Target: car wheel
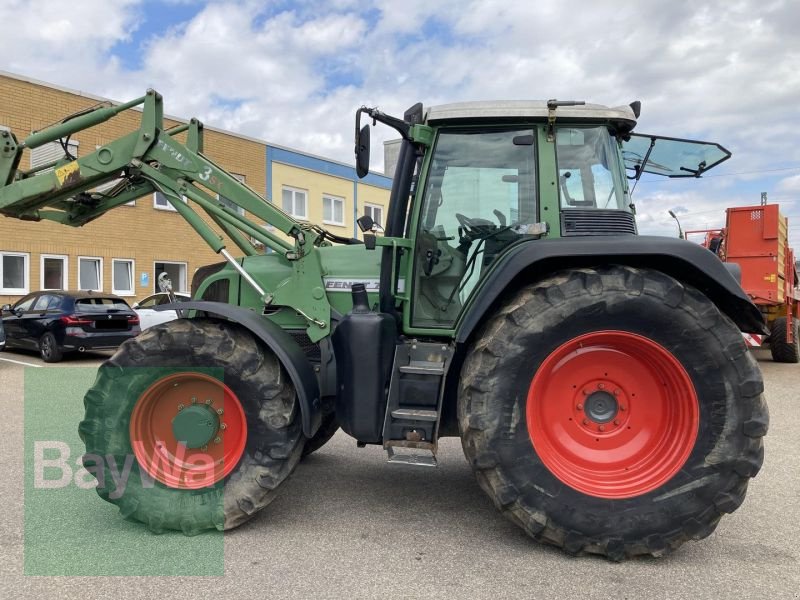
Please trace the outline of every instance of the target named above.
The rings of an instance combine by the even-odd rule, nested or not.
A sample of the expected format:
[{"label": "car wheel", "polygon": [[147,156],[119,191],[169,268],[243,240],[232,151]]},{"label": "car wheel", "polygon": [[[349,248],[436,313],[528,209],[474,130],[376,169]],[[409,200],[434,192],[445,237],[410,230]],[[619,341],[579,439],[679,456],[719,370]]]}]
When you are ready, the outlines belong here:
[{"label": "car wheel", "polygon": [[39,345],[39,350],[42,360],[48,363],[52,363],[61,361],[63,357],[63,353],[59,347],[56,338],[51,332],[47,332],[40,338]]}]

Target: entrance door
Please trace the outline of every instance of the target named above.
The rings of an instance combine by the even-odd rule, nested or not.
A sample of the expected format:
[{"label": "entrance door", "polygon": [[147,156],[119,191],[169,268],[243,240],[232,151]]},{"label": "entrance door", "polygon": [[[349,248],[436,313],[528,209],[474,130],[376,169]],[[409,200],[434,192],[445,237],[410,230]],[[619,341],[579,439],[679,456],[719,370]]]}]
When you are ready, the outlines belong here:
[{"label": "entrance door", "polygon": [[158,278],[161,273],[166,273],[168,278],[171,280],[172,286],[174,292],[188,292],[187,283],[187,264],[179,262],[158,261],[154,263],[154,275],[153,280],[154,292],[162,292],[158,285]]}]

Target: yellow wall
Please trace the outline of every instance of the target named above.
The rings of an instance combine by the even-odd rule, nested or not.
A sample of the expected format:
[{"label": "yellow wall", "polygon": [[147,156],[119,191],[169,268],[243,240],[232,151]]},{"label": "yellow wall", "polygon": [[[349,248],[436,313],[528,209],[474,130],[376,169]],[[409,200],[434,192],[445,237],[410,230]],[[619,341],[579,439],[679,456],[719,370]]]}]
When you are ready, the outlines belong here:
[{"label": "yellow wall", "polygon": [[[364,214],[363,206],[365,202],[383,207],[383,214],[385,219],[389,196],[389,190],[359,182],[357,186],[357,198],[353,181],[273,161],[272,172],[272,198],[276,205],[282,208],[282,192],[284,187],[305,190],[307,199],[307,221],[319,224],[336,235],[350,237],[354,236],[354,225],[360,239],[361,233],[355,224],[355,219]],[[323,198],[327,194],[344,200],[343,226],[323,221]],[[358,216],[354,217],[354,205],[357,201]]]},{"label": "yellow wall", "polygon": [[[73,228],[50,222],[25,222],[10,218],[0,218],[0,251],[21,252],[29,254],[29,291],[40,290],[41,254],[68,255],[68,289],[78,290],[78,256],[103,257],[103,291],[110,293],[112,289],[112,258],[133,259],[135,263],[135,296],[128,299],[130,303],[153,292],[155,274],[153,263],[157,261],[187,262],[187,287],[195,270],[201,266],[221,260],[177,213],[156,209],[151,195],[138,199],[135,207],[123,206],[80,228]],[[0,125],[10,127],[19,140],[75,112],[98,104],[98,99],[35,82],[0,75]],[[322,224],[322,194],[331,194],[345,199],[344,226],[323,225],[338,235],[353,236],[354,185],[350,180],[273,162],[271,197],[281,207],[281,189],[285,185],[308,190],[309,221]],[[245,176],[246,183],[261,195],[266,195],[266,144],[234,135],[205,129],[205,154],[228,171]],[[85,156],[96,148],[138,128],[141,113],[130,110],[103,124],[75,135],[79,143],[78,156]],[[358,184],[359,205],[368,198],[370,202],[386,205],[389,193],[386,189]],[[21,296],[3,295],[0,291],[0,304],[16,302]],[[148,286],[139,285],[142,272],[149,273]],[[232,242],[227,247],[235,255],[241,254]],[[27,167],[30,162],[26,152],[21,166]],[[167,121],[168,126],[176,125],[176,121]],[[165,108],[169,110],[168,97]]]}]

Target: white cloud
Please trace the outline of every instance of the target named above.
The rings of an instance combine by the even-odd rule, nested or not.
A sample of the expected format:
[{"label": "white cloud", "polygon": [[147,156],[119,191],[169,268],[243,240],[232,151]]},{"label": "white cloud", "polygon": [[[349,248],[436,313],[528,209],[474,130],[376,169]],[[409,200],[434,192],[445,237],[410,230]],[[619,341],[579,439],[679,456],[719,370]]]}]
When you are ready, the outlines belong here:
[{"label": "white cloud", "polygon": [[[701,4],[684,0],[662,0],[640,3],[601,1],[580,6],[551,0],[536,2],[423,0],[356,2],[352,0],[301,0],[293,3],[215,2],[203,7],[190,21],[144,41],[142,67],[131,71],[113,54],[115,43],[135,38],[149,7],[136,0],[89,0],[71,4],[69,13],[55,0],[36,2],[7,0],[0,5],[0,22],[14,23],[0,68],[121,100],[136,97],[150,85],[165,94],[167,111],[351,163],[353,111],[362,104],[380,105],[383,110],[397,114],[416,101],[432,104],[459,100],[501,98],[547,98],[578,99],[614,105],[643,100],[640,130],[668,135],[714,139],[735,153],[719,172],[748,172],[800,165],[800,148],[791,129],[800,92],[800,45],[796,33],[800,18],[800,4],[786,0],[718,0]],[[726,205],[757,202],[756,186],[778,194],[798,191],[799,179],[785,176],[758,180],[759,174],[653,186],[642,182],[637,193],[641,230],[674,231],[674,223],[665,211],[671,207],[686,206],[685,220],[693,227],[718,222]],[[379,161],[378,145],[391,131],[375,130],[373,156]]]}]

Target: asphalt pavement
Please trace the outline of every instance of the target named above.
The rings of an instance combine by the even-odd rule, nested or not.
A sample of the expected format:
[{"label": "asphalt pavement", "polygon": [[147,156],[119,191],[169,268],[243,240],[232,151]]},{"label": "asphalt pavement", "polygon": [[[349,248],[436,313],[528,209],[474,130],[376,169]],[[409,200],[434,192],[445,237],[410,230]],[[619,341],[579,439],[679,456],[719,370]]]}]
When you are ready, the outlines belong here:
[{"label": "asphalt pavement", "polygon": [[[570,557],[557,550],[537,544],[501,516],[479,488],[463,456],[458,438],[442,440],[438,469],[387,464],[380,448],[357,449],[355,441],[340,432],[328,445],[302,462],[281,490],[279,497],[249,523],[224,535],[224,575],[200,577],[50,577],[24,575],[24,499],[23,388],[26,369],[50,369],[32,354],[0,352],[0,410],[2,414],[0,507],[0,573],[4,598],[214,598],[477,598],[750,599],[800,599],[800,485],[800,438],[797,426],[800,421],[800,365],[774,364],[763,350],[758,352],[771,415],[764,468],[752,482],[744,505],[732,515],[725,516],[714,534],[705,540],[687,544],[669,557],[631,560],[617,565],[599,557]],[[118,520],[95,495],[92,507],[66,506],[56,518],[68,522],[90,508]],[[94,368],[105,357],[100,353],[69,360],[60,366]],[[199,539],[179,537],[184,561],[194,561],[191,547]],[[81,402],[67,396],[53,399],[55,419],[59,402]]]}]

